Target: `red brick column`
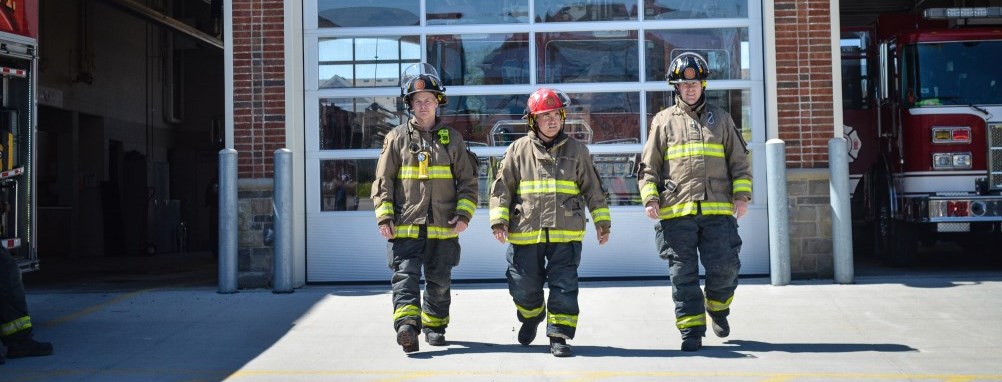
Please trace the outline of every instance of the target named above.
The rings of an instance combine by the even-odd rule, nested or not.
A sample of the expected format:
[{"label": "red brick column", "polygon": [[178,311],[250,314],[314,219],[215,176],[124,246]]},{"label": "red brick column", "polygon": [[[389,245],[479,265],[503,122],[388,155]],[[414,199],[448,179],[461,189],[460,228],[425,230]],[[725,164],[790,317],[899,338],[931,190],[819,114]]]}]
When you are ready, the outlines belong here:
[{"label": "red brick column", "polygon": [[833,116],[831,34],[830,13],[839,11],[830,9],[830,0],[775,0],[777,93],[778,97],[778,138],[786,142],[787,168],[827,168],[828,140],[833,137]]},{"label": "red brick column", "polygon": [[283,0],[232,0],[234,116],[234,147],[238,152],[238,178],[272,178],[273,164],[274,151],[285,146],[284,18]]}]

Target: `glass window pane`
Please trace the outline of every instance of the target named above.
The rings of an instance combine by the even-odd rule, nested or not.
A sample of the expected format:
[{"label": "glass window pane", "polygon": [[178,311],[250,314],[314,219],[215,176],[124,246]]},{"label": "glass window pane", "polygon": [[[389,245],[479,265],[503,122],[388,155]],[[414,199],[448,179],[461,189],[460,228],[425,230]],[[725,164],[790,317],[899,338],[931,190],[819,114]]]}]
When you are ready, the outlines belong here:
[{"label": "glass window pane", "polygon": [[520,121],[525,109],[528,94],[511,94],[507,95],[486,95],[450,96],[447,104],[440,107],[439,114],[444,122],[462,134],[469,147],[493,146],[502,144],[495,144],[491,132],[497,129],[503,129],[503,125]]},{"label": "glass window pane", "polygon": [[407,114],[398,103],[399,97],[362,97],[358,98],[324,98],[320,99],[319,141],[321,150],[381,148],[383,138],[388,131],[406,121]]},{"label": "glass window pane", "polygon": [[[706,92],[706,101],[725,110],[729,113],[735,124],[735,126],[739,127],[746,142],[752,142],[753,138],[753,132],[751,128],[751,104],[750,91],[746,90],[716,90],[708,89]],[[651,126],[654,117],[658,112],[667,108],[674,104],[674,92],[664,91],[666,92],[647,92],[648,111],[647,118],[648,126]]]},{"label": "glass window pane", "polygon": [[399,75],[405,67],[420,61],[420,53],[419,36],[383,36],[381,37],[359,37],[321,38],[318,42],[318,75],[320,88],[374,87],[399,86]]},{"label": "glass window pane", "polygon": [[318,12],[318,27],[323,28],[397,26],[419,26],[419,1],[381,0],[318,0],[317,8]]},{"label": "glass window pane", "polygon": [[639,65],[636,31],[597,31],[593,32],[569,32],[537,33],[538,82],[543,83],[594,82],[631,82],[638,81]]},{"label": "glass window pane", "polygon": [[465,24],[491,24],[514,23],[528,23],[528,0],[508,0],[504,1],[490,0],[428,0],[426,5],[427,9],[427,25]]},{"label": "glass window pane", "polygon": [[646,40],[646,52],[647,70],[646,77],[647,81],[664,81],[667,69],[672,59],[685,52],[697,52],[707,60],[710,68],[710,79],[749,79],[749,41],[747,28],[728,28],[722,29],[662,30],[648,31],[645,36]]},{"label": "glass window pane", "polygon": [[748,0],[704,0],[700,1],[684,0],[644,0],[644,20],[685,19],[728,18],[748,18]]},{"label": "glass window pane", "polygon": [[361,160],[320,160],[320,185],[321,211],[370,211],[374,210],[370,195],[371,185],[373,181],[377,159],[365,159]]},{"label": "glass window pane", "polygon": [[535,5],[536,22],[561,22],[637,20],[636,0],[536,0]]},{"label": "glass window pane", "polygon": [[631,92],[627,93],[570,93],[571,103],[567,110],[567,120],[580,120],[586,124],[592,132],[591,144],[601,144],[640,143],[640,136],[639,93]]},{"label": "glass window pane", "polygon": [[450,85],[529,84],[529,66],[528,62],[529,52],[528,34],[524,33],[502,34],[450,35],[428,36],[428,63],[439,69],[444,84]]},{"label": "glass window pane", "polygon": [[641,200],[636,175],[640,155],[636,153],[618,153],[616,154],[593,154],[592,159],[602,181],[602,185],[608,195],[607,200],[609,205],[641,205]]}]

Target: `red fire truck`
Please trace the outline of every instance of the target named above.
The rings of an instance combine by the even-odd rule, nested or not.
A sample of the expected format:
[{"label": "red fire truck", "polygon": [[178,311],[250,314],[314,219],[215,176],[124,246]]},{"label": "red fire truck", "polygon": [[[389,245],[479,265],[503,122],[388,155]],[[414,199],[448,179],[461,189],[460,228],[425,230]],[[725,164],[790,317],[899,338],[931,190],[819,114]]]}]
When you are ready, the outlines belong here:
[{"label": "red fire truck", "polygon": [[37,247],[35,240],[35,215],[34,187],[36,102],[37,38],[38,0],[12,0],[0,2],[0,77],[2,81],[0,92],[0,245],[5,246],[17,260],[23,272],[38,269]]},{"label": "red fire truck", "polygon": [[1002,26],[999,7],[926,9],[922,14],[892,14],[880,16],[872,28],[842,31],[844,128],[850,149],[850,171],[853,182],[853,214],[861,250],[872,253],[890,265],[906,265],[914,261],[918,243],[931,244],[937,240],[952,239],[972,250],[991,248],[997,255],[1002,236],[1002,70]]}]

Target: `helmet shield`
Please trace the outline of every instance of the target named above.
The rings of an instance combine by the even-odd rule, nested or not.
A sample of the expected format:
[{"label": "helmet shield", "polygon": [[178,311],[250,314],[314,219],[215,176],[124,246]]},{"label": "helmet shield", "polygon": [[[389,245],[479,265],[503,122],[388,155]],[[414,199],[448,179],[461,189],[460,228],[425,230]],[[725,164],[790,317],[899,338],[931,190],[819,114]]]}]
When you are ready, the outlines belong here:
[{"label": "helmet shield", "polygon": [[444,105],[448,102],[444,93],[446,89],[442,83],[439,75],[436,69],[432,66],[426,63],[420,63],[408,66],[401,75],[400,85],[401,89],[401,96],[406,104],[410,107],[411,95],[418,92],[425,91],[431,92],[435,94],[438,100],[439,105]]}]

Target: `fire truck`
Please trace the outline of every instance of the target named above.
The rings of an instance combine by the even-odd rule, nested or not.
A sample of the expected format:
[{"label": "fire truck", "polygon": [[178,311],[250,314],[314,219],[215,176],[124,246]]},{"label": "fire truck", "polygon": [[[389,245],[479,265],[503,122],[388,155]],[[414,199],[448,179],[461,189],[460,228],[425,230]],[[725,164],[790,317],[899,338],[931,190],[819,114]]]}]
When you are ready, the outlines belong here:
[{"label": "fire truck", "polygon": [[849,142],[850,172],[853,183],[852,207],[859,249],[873,254],[889,265],[908,265],[915,260],[918,244],[931,244],[939,240],[954,240],[970,250],[997,249],[1002,241],[1002,71],[1002,26],[999,7],[976,8],[929,8],[918,14],[882,14],[872,28],[842,31],[844,133]]},{"label": "fire truck", "polygon": [[22,272],[38,269],[37,248],[35,238],[35,207],[34,196],[35,140],[37,65],[37,22],[38,0],[13,0],[0,2],[0,76],[2,83],[0,90],[0,242],[17,260]]}]

